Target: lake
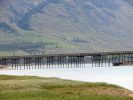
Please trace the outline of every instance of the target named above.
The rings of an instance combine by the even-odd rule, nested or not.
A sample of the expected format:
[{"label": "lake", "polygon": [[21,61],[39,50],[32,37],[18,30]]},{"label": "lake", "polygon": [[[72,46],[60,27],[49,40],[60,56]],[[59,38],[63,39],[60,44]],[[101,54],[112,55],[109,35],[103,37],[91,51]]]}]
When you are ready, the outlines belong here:
[{"label": "lake", "polygon": [[50,77],[55,77],[63,79],[75,80],[89,82],[104,82],[113,84],[121,86],[125,88],[133,91],[133,66],[129,66],[109,67],[90,67],[90,65],[86,65],[85,68],[64,68],[48,69],[41,69],[25,70],[2,70],[0,71],[0,75],[26,75],[33,76]]}]

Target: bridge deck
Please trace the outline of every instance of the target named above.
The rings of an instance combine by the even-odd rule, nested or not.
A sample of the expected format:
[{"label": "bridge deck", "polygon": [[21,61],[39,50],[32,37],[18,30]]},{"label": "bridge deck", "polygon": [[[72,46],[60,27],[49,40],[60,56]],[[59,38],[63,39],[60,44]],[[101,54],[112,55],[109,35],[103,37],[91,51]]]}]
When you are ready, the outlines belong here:
[{"label": "bridge deck", "polygon": [[83,53],[71,53],[57,54],[51,54],[37,55],[29,55],[15,56],[6,56],[0,57],[1,58],[24,58],[37,57],[61,57],[72,56],[76,56],[74,57],[79,56],[88,56],[101,55],[111,55],[124,54],[133,54],[133,51],[115,51],[113,52],[97,52]]}]

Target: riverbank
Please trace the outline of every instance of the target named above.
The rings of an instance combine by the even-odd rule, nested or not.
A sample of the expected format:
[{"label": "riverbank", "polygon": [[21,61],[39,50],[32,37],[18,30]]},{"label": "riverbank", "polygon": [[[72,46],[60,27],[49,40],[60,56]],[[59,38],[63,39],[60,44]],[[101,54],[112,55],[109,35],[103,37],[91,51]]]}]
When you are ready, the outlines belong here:
[{"label": "riverbank", "polygon": [[133,67],[131,66],[121,66],[119,67],[96,67],[80,68],[65,68],[49,69],[41,69],[19,70],[4,70],[0,71],[0,75],[8,75],[23,76],[31,76],[48,77],[55,77],[63,79],[74,80],[78,81],[91,82],[103,82],[111,84],[114,84],[125,88],[133,91],[133,77],[132,79],[133,73]]},{"label": "riverbank", "polygon": [[30,76],[0,76],[0,100],[132,100],[133,98],[132,99],[133,92],[130,91],[117,86],[103,83],[89,83],[76,81],[64,80],[59,79],[55,78],[46,78]]}]

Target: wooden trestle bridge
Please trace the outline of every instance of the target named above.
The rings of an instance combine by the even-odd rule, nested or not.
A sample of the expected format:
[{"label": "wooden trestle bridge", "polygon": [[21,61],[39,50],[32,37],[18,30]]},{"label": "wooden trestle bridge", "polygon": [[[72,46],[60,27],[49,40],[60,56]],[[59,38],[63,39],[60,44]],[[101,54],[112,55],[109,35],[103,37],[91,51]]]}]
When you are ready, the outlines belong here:
[{"label": "wooden trestle bridge", "polygon": [[0,66],[4,66],[5,68],[16,69],[32,69],[53,68],[74,68],[85,67],[85,64],[89,64],[93,67],[111,66],[117,66],[133,62],[133,51],[118,51],[114,52],[102,52],[82,53],[78,53],[60,54],[52,54],[40,55],[36,55],[18,56],[14,56],[0,57]]}]

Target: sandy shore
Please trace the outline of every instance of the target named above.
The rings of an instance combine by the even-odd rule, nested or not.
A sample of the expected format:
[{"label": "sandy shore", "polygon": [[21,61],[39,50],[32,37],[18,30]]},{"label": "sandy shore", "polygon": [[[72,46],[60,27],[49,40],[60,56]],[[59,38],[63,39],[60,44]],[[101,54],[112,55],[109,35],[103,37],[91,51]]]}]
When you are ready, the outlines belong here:
[{"label": "sandy shore", "polygon": [[0,68],[0,71],[11,70],[13,69],[7,68]]}]

